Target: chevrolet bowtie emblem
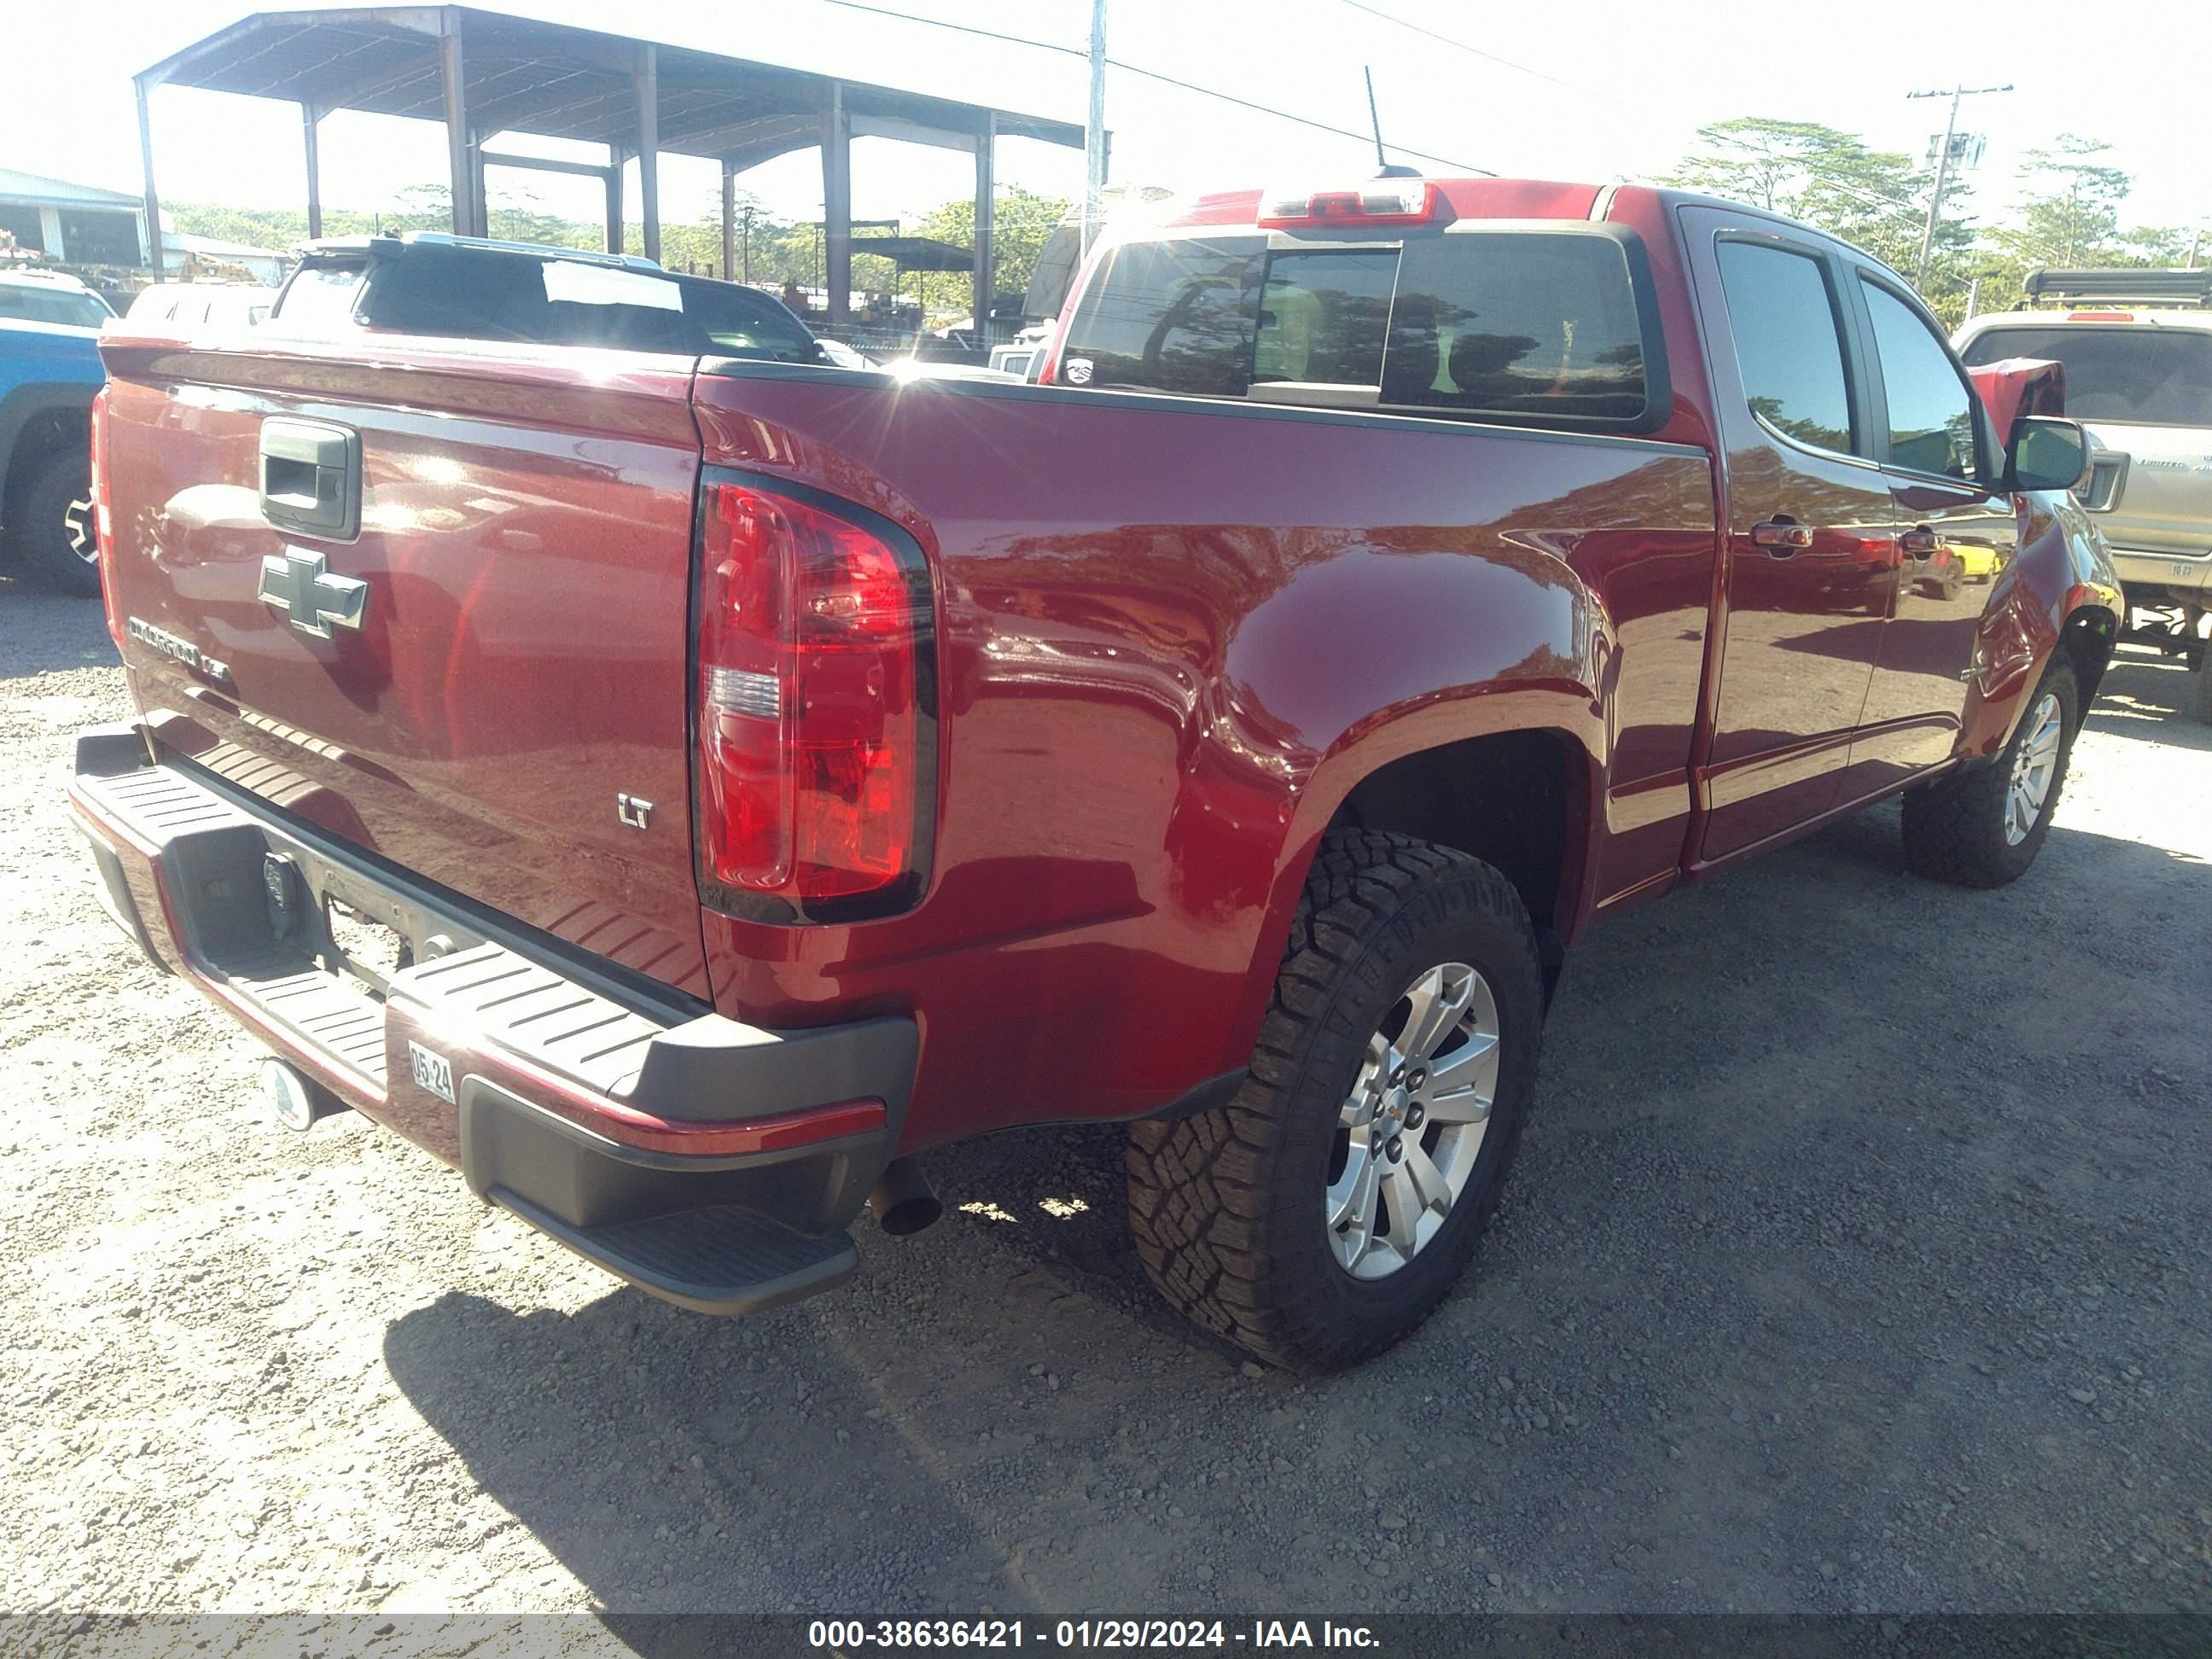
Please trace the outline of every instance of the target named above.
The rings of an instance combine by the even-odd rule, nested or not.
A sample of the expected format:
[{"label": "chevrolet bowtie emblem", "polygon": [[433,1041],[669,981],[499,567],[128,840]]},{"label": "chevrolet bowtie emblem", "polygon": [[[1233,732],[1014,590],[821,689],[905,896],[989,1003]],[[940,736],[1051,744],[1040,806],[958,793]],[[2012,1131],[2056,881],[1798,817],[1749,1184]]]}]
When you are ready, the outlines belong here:
[{"label": "chevrolet bowtie emblem", "polygon": [[368,590],[365,581],[328,573],[325,558],[322,553],[289,546],[282,555],[264,556],[258,596],[264,602],[288,613],[292,627],[314,637],[330,639],[333,627],[358,629],[362,625]]}]

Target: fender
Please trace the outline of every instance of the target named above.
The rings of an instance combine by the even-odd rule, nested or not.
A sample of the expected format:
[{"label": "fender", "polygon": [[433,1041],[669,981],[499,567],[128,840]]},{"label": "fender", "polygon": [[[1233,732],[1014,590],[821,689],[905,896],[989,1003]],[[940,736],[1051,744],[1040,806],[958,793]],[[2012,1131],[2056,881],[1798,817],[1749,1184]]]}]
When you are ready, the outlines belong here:
[{"label": "fender", "polygon": [[[2120,584],[2101,534],[2071,495],[2062,492],[2029,492],[2019,497],[2019,552],[1996,582],[1977,634],[1968,698],[1962,713],[1955,757],[1966,765],[1984,762],[2003,750],[2068,628],[2079,618],[2093,618],[2108,640],[2114,636],[2125,613]],[[2082,687],[2084,714],[2097,689],[2092,684]]]},{"label": "fender", "polygon": [[[25,429],[40,416],[54,413],[82,417],[88,422],[100,382],[97,378],[83,381],[31,381],[15,385],[0,398],[0,489],[9,482],[17,445]],[[0,511],[4,511],[4,496],[0,495]]]},{"label": "fender", "polygon": [[[1221,683],[1249,690],[1212,729],[1211,763],[1186,775],[1176,822],[1236,825],[1245,833],[1220,842],[1219,854],[1243,858],[1242,884],[1263,877],[1264,907],[1253,944],[1247,990],[1224,1052],[1246,1054],[1258,1034],[1309,871],[1327,827],[1359,783],[1393,762],[1473,738],[1510,732],[1548,732],[1568,744],[1583,810],[1573,815],[1558,914],[1576,919],[1601,817],[1587,805],[1601,799],[1612,752],[1612,706],[1620,658],[1617,635],[1601,599],[1565,560],[1530,548],[1506,547],[1473,559],[1458,551],[1360,550],[1321,565],[1252,611],[1239,631]],[[1282,783],[1273,793],[1279,836],[1254,836],[1251,808],[1223,810],[1233,757],[1268,757]],[[1304,670],[1316,660],[1345,661],[1346,640],[1373,640],[1360,674],[1316,677]]]}]

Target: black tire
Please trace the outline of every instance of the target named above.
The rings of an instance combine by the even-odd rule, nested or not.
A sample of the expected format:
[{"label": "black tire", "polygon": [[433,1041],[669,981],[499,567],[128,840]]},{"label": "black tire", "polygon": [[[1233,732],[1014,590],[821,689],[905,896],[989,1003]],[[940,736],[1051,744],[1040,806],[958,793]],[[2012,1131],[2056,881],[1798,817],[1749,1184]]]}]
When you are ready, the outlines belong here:
[{"label": "black tire", "polygon": [[[2032,865],[2047,834],[2061,796],[2080,720],[2078,688],[2069,666],[2056,662],[2028,698],[2014,735],[1991,763],[1972,770],[1953,774],[1907,792],[1902,801],[1903,844],[1908,865],[1919,875],[1959,885],[1992,889],[2014,880]],[[2060,724],[2056,757],[2046,792],[2026,834],[2014,842],[2007,831],[2007,809],[2021,752],[2039,730],[2046,698],[2055,701]]]},{"label": "black tire", "polygon": [[2199,723],[2212,725],[2212,647],[2208,647],[2200,654],[2200,660],[2193,678],[2192,713]]},{"label": "black tire", "polygon": [[83,446],[62,447],[33,462],[31,473],[12,495],[9,507],[11,538],[28,572],[47,586],[77,596],[97,597],[100,592],[100,577],[91,519],[88,452]]},{"label": "black tire", "polygon": [[[1530,921],[1515,888],[1493,868],[1465,854],[1401,836],[1340,830],[1326,838],[1307,881],[1245,1085],[1225,1104],[1176,1121],[1133,1125],[1127,1159],[1131,1225],[1138,1254],[1160,1293],[1200,1325],[1273,1364],[1309,1373],[1340,1369],[1371,1357],[1407,1337],[1437,1308],[1462,1273],[1497,1205],[1533,1092],[1543,1011],[1542,969]],[[1496,1009],[1498,1066],[1488,1121],[1458,1194],[1433,1233],[1385,1277],[1357,1279],[1339,1259],[1323,1206],[1344,1145],[1340,1116],[1384,1021],[1406,1008],[1407,987],[1445,962],[1473,967],[1486,982]],[[1405,1133],[1416,1144],[1433,1143],[1440,1126],[1413,1119]]]}]

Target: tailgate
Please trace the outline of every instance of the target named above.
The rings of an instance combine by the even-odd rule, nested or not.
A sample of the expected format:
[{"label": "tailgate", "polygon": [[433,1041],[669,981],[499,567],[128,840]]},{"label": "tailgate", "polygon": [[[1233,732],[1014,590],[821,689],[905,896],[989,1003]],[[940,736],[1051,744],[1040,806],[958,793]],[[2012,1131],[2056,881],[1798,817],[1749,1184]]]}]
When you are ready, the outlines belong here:
[{"label": "tailgate", "polygon": [[602,351],[532,352],[378,337],[242,350],[198,348],[123,334],[102,342],[111,376],[105,461],[112,509],[107,604],[139,702],[161,744],[409,871],[664,982],[706,995],[690,837],[686,682],[690,564],[698,453],[687,360]]}]

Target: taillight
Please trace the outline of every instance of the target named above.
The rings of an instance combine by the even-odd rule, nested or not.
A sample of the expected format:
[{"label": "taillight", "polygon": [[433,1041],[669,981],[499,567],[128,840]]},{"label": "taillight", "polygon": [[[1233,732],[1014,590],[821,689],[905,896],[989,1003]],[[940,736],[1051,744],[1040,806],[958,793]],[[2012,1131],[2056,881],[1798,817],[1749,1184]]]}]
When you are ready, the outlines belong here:
[{"label": "taillight", "polygon": [[2128,311],[2113,311],[2077,310],[2068,313],[2067,320],[2073,321],[2131,322],[2136,320],[2135,313]]},{"label": "taillight", "polygon": [[112,481],[107,463],[109,409],[109,388],[104,383],[94,398],[89,422],[89,462],[95,550],[103,572],[102,592],[108,630],[120,650],[125,640],[122,615],[118,610],[113,579],[114,553],[112,503]]},{"label": "taillight", "polygon": [[918,872],[922,822],[927,599],[915,562],[860,524],[793,497],[732,482],[707,485],[698,614],[698,831],[702,886],[709,904],[744,910],[743,894],[781,900],[801,915],[809,903],[890,894]]},{"label": "taillight", "polygon": [[1269,191],[1262,195],[1257,222],[1260,228],[1305,228],[1335,226],[1382,226],[1445,223],[1454,216],[1448,200],[1435,182],[1416,179],[1381,178],[1340,189]]}]

